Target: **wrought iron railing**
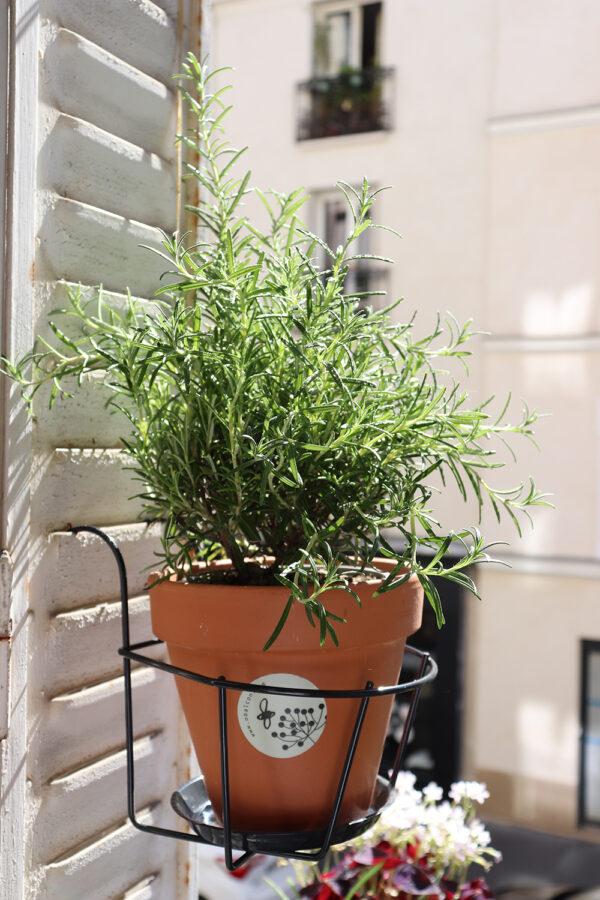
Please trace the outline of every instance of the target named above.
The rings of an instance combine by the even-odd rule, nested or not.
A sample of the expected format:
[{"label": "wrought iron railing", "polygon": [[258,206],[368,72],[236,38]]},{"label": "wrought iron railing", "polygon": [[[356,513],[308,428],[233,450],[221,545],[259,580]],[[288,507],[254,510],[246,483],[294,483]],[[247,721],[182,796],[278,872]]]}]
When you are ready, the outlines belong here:
[{"label": "wrought iron railing", "polygon": [[334,77],[319,76],[298,84],[298,113],[297,140],[304,140],[385,130],[391,129],[391,96],[393,84],[393,68],[375,68],[371,69],[349,69]]}]

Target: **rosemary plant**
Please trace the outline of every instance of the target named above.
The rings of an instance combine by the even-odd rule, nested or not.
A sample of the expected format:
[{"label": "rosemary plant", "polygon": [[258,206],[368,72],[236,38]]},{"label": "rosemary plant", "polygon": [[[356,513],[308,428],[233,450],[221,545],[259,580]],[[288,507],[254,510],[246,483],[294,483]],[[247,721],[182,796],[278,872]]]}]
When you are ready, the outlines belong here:
[{"label": "rosemary plant", "polygon": [[[304,198],[300,190],[288,195],[257,192],[266,209],[269,227],[260,231],[242,212],[251,174],[234,174],[242,152],[234,150],[223,135],[224,89],[212,91],[213,74],[191,54],[185,62],[181,88],[194,126],[178,139],[191,148],[198,165],[188,165],[186,177],[198,180],[204,202],[191,210],[199,223],[196,236],[162,235],[167,279],[152,302],[128,297],[125,308],[115,308],[99,289],[90,299],[80,287],[67,286],[67,302],[51,320],[52,341],[38,339],[32,351],[17,362],[3,361],[5,373],[18,382],[29,405],[43,383],[51,384],[50,404],[67,391],[68,379],[99,371],[111,392],[110,405],[126,415],[131,429],[122,439],[130,466],[142,485],[140,494],[145,518],[163,520],[163,563],[188,579],[192,561],[226,555],[232,562],[228,578],[240,584],[280,584],[289,588],[290,596],[266,646],[275,641],[295,600],[302,603],[323,644],[328,636],[336,643],[335,618],[320,599],[329,588],[351,591],[349,581],[358,573],[373,573],[378,555],[395,562],[379,590],[388,591],[416,572],[441,624],[443,615],[434,577],[447,578],[477,593],[466,567],[488,558],[485,542],[474,527],[443,534],[431,513],[432,478],[452,479],[465,499],[469,493],[518,524],[518,515],[544,500],[531,481],[506,492],[495,489],[487,478],[500,463],[495,448],[513,433],[531,438],[536,413],[526,409],[516,425],[489,415],[489,401],[470,409],[466,393],[439,372],[445,359],[467,357],[470,328],[438,320],[428,337],[414,337],[412,321],[400,325],[391,317],[397,303],[380,310],[363,306],[369,297],[344,291],[356,239],[373,224],[369,216],[377,191],[340,184],[352,214],[352,229],[343,245],[333,249],[303,227],[298,214]],[[382,534],[396,528],[403,546],[395,549]],[[451,544],[461,547],[460,556],[445,560]],[[315,261],[324,252],[328,261],[325,269]]]}]

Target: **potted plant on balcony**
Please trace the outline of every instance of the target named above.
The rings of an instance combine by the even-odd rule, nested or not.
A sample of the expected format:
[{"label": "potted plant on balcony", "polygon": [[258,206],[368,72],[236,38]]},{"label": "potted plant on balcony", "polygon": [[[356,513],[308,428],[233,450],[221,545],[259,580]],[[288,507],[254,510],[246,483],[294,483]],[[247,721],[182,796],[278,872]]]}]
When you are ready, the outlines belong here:
[{"label": "potted plant on balcony", "polygon": [[[377,192],[341,185],[352,211],[353,227],[342,247],[329,248],[303,228],[298,217],[303,195],[261,194],[269,225],[261,230],[241,212],[250,177],[233,174],[240,155],[222,137],[223,91],[211,92],[213,75],[189,55],[182,88],[194,126],[180,140],[198,156],[186,174],[200,183],[204,203],[190,210],[198,220],[199,235],[163,237],[167,276],[154,301],[128,299],[120,307],[99,292],[91,298],[79,287],[67,287],[68,303],[52,318],[53,341],[38,340],[31,353],[3,367],[21,386],[29,404],[42,384],[50,384],[50,404],[67,391],[70,379],[103,372],[112,407],[129,419],[122,449],[138,481],[145,518],[163,521],[161,571],[150,590],[154,633],[167,641],[172,663],[210,676],[326,690],[395,683],[406,638],[419,627],[423,590],[441,625],[444,616],[434,578],[445,577],[476,593],[466,568],[489,557],[483,539],[474,528],[443,533],[429,510],[435,476],[453,480],[465,498],[469,492],[516,522],[518,513],[544,500],[531,483],[507,492],[494,489],[484,477],[498,465],[492,442],[516,433],[531,437],[536,414],[527,410],[516,425],[489,415],[486,402],[470,409],[464,391],[438,375],[439,360],[465,359],[470,333],[449,320],[446,335],[438,321],[429,335],[414,337],[411,322],[399,324],[391,317],[395,306],[365,313],[359,294],[343,294],[354,241],[371,225],[369,214]],[[242,831],[311,828],[327,820],[340,762],[335,733],[347,741],[357,701],[271,704],[264,696],[244,691],[228,709],[232,826]],[[218,812],[220,793],[215,690],[178,678],[180,693],[209,793]],[[345,795],[340,822],[363,814],[369,805],[390,709],[386,699],[371,704]],[[315,263],[317,248],[331,260],[325,273]],[[451,543],[462,550],[450,563],[444,560]],[[387,529],[396,529],[398,545],[386,539]],[[205,703],[204,718],[196,718],[200,699]],[[431,553],[427,562],[419,561],[418,549]]]}]

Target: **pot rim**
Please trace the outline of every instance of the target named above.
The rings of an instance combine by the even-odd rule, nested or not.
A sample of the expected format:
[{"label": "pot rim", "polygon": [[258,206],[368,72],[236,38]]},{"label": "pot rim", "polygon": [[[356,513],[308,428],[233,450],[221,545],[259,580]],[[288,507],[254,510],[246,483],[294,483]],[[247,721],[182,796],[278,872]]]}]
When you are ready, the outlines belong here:
[{"label": "pot rim", "polygon": [[[153,569],[148,576],[148,582],[151,587],[156,586],[162,583],[177,584],[181,586],[198,586],[204,582],[189,581],[180,578],[178,573],[169,566],[162,569]],[[200,561],[192,563],[192,574],[196,571],[200,574],[219,571],[218,570],[235,572],[231,559],[217,559],[208,563]],[[210,586],[214,588],[224,587],[231,588],[259,588],[263,590],[273,588],[280,589],[284,586],[279,583],[263,585],[251,582],[228,583],[210,582]],[[381,576],[373,572],[371,576],[349,581],[347,586],[358,585],[365,585],[369,586],[382,582]],[[372,560],[372,564],[376,564],[384,572],[390,573],[397,563],[395,560],[382,557],[377,557]],[[246,560],[251,563],[266,563],[274,561],[274,557],[261,556]],[[399,570],[398,575],[408,572],[410,568],[406,566]],[[416,578],[416,573],[411,572],[409,580]],[[189,571],[190,567],[186,565],[185,569]]]}]

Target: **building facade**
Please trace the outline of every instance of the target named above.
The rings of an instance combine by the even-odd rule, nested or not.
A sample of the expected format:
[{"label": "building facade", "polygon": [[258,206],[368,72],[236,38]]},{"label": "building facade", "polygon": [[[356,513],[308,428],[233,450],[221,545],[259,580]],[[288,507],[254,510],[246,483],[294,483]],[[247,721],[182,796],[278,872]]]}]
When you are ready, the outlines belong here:
[{"label": "building facade", "polygon": [[[483,0],[384,0],[378,4],[360,0],[213,0],[211,66],[232,66],[228,132],[235,146],[250,145],[245,159],[255,185],[287,191],[304,185],[310,197],[306,206],[307,223],[336,246],[346,226],[346,206],[335,182],[359,185],[365,174],[373,187],[392,186],[378,199],[373,218],[402,232],[402,241],[381,230],[367,250],[394,258],[393,268],[350,273],[360,285],[385,286],[392,298],[405,297],[397,315],[409,317],[415,309],[424,328],[448,310],[480,332],[470,365],[470,392],[475,399],[511,393],[515,418],[522,398],[549,415],[536,425],[541,453],[524,441],[516,447],[520,462],[497,474],[508,486],[532,474],[539,488],[551,492],[555,509],[539,508],[520,538],[509,523],[486,514],[481,529],[489,540],[511,541],[493,552],[513,567],[489,566],[475,573],[484,601],[465,597],[462,773],[485,780],[492,791],[487,814],[500,821],[597,840],[600,836],[600,684],[598,646],[600,639],[600,310],[598,252],[600,237],[600,57],[595,50],[600,32],[600,8],[587,0],[569,4],[532,0],[528,4]],[[437,512],[454,527],[477,523],[477,513],[446,492]]]}]

